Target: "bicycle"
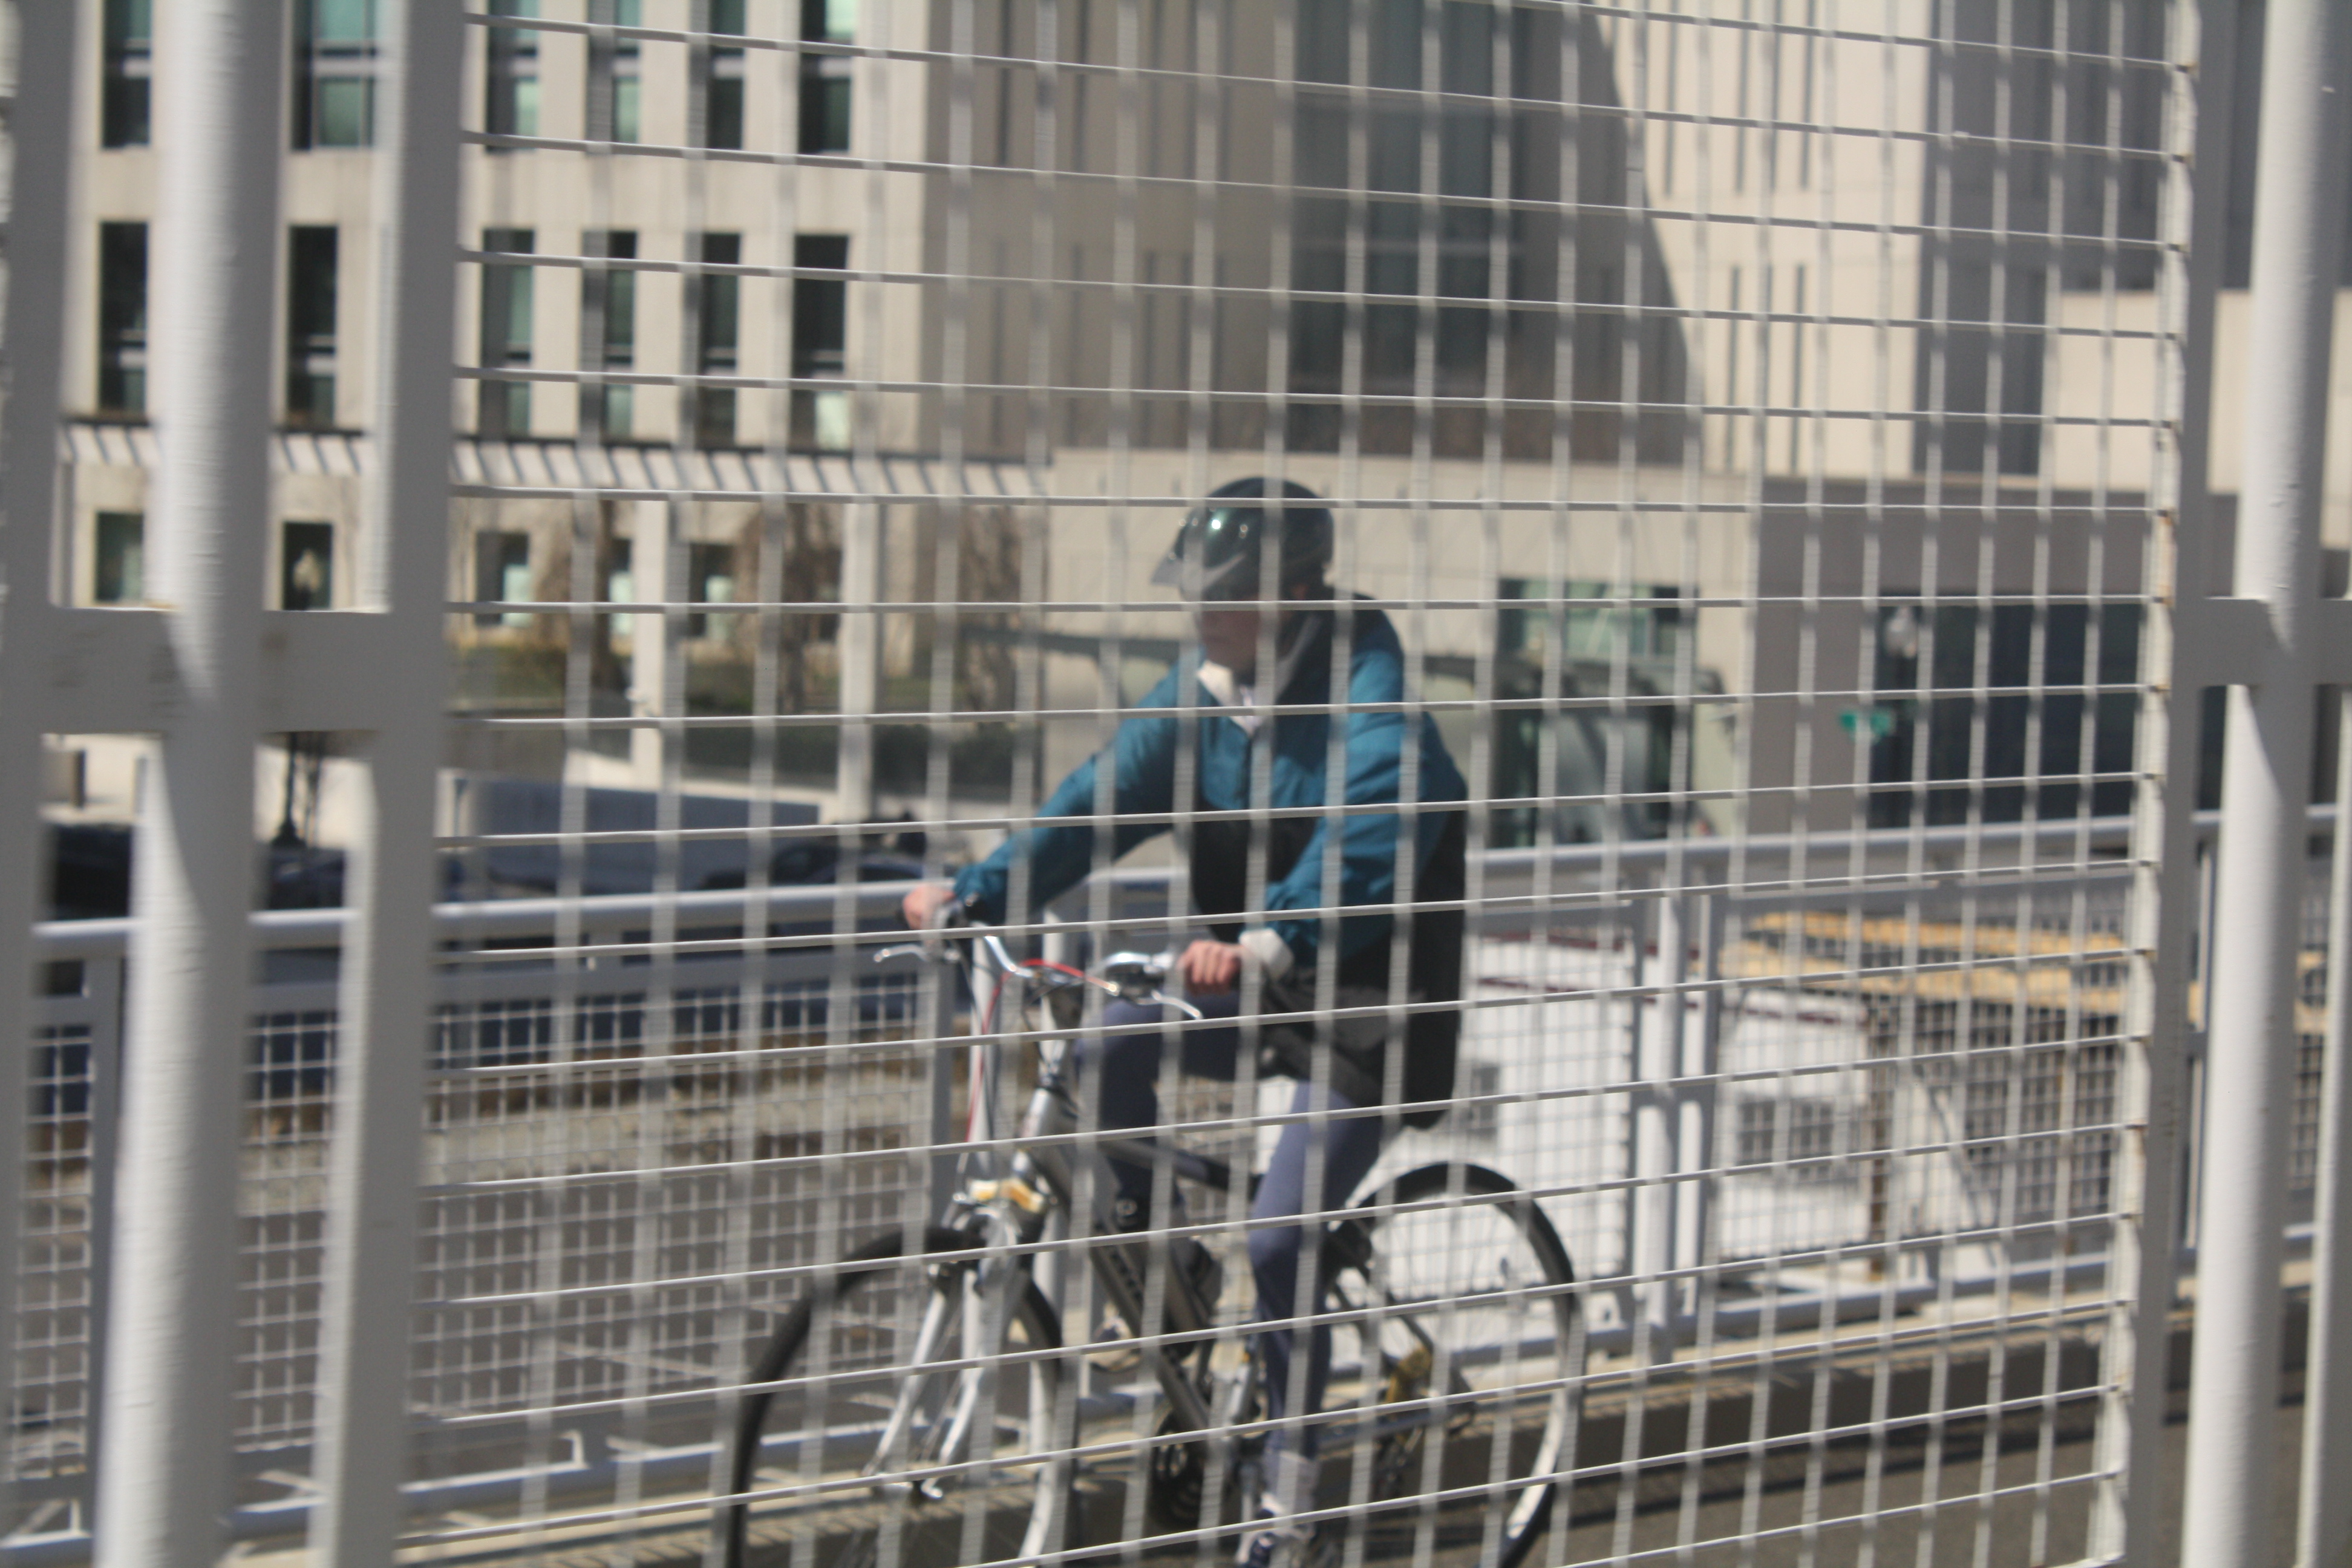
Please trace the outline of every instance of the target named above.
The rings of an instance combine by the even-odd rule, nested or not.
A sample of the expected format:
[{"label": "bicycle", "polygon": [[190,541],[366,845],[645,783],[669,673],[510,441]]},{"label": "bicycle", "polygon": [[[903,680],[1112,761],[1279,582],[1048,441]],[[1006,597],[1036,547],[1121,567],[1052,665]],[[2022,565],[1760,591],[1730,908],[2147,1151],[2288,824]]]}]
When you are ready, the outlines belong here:
[{"label": "bicycle", "polygon": [[[729,1438],[730,1493],[715,1518],[724,1568],[747,1568],[750,1514],[773,1405],[785,1402],[799,1436],[796,1477],[774,1489],[793,1511],[794,1564],[961,1563],[1084,1554],[1084,1474],[1142,1484],[1146,1521],[1191,1558],[1254,1511],[1266,1436],[1258,1357],[1239,1303],[1220,1305],[1215,1270],[1171,1266],[1176,1245],[1115,1232],[1098,1205],[1090,1238],[1066,1237],[1085,1163],[1108,1156],[1168,1167],[1173,1179],[1220,1194],[1236,1190],[1233,1166],[1171,1142],[1079,1131],[1074,1058],[1087,986],[1199,1018],[1198,1011],[1162,992],[1168,959],[1117,953],[1096,973],[1011,955],[992,931],[877,952],[884,963],[911,954],[960,968],[971,994],[975,1061],[961,1181],[935,1225],[879,1234],[815,1279],[761,1347]],[[1580,1408],[1585,1336],[1569,1255],[1542,1210],[1498,1172],[1459,1161],[1412,1169],[1323,1224],[1320,1258],[1335,1346],[1322,1425],[1321,1507],[1356,1530],[1433,1532],[1495,1568],[1515,1568],[1547,1529]],[[1073,1363],[1102,1346],[1067,1347],[1055,1305],[1038,1277],[1040,1262],[1082,1250],[1104,1300],[1127,1325],[1163,1325],[1128,1341],[1162,1411],[1155,1433],[1139,1442],[1132,1416],[1090,1415],[1077,1397]],[[994,1015],[1012,998],[1008,1030],[1035,1044],[1038,1077],[1006,1160],[991,1127],[1006,1053]],[[891,1289],[919,1290],[919,1315]],[[853,1477],[840,1463],[871,1445]],[[1112,1188],[1097,1163],[1093,1193]]]}]

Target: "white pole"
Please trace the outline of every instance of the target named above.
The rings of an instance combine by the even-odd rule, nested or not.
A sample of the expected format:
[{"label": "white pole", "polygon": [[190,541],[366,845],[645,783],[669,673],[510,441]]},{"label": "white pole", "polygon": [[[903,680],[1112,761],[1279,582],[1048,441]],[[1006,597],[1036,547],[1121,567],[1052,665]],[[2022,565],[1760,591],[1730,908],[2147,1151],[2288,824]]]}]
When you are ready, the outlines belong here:
[{"label": "white pole", "polygon": [[[639,602],[667,605],[679,601],[681,584],[672,581],[673,507],[664,500],[628,502],[632,515],[631,549],[632,594]],[[670,616],[667,612],[640,613],[632,617],[630,692],[631,715],[640,720],[667,718],[668,677],[675,654],[670,646]],[[662,727],[648,725],[630,730],[631,785],[656,794],[664,788],[665,740]]]},{"label": "white pole", "polygon": [[[878,710],[881,629],[879,616],[870,609],[881,595],[881,532],[886,513],[878,506],[859,502],[845,507],[841,562],[841,602],[845,608],[836,636],[839,679],[836,820],[843,824],[862,824],[876,816],[872,717]],[[850,468],[860,486],[871,483],[878,466],[868,457]],[[860,394],[859,408],[869,410],[873,400]]]},{"label": "white pole", "polygon": [[1658,994],[1637,1004],[1643,1025],[1639,1037],[1638,1075],[1643,1086],[1636,1098],[1633,1121],[1635,1197],[1635,1269],[1651,1362],[1664,1363],[1674,1356],[1679,1289],[1665,1277],[1677,1263],[1675,1230],[1681,1188],[1671,1179],[1678,1169],[1679,1097],[1670,1086],[1683,1068],[1688,942],[1685,893],[1669,890],[1654,901]]},{"label": "white pole", "polygon": [[99,1568],[208,1568],[217,1559],[229,1472],[237,1264],[238,1148],[247,1051],[264,530],[272,506],[269,468],[283,83],[282,7],[243,0],[176,0],[157,8],[157,208],[152,246],[152,403],[159,447],[147,550],[176,675],[139,826],[113,1284],[95,1528]]},{"label": "white pole", "polygon": [[[2345,1468],[2352,1459],[2352,1395],[2340,1384],[2352,1363],[2352,1239],[2347,1230],[2352,1213],[2352,1068],[2345,1065],[2352,1046],[2352,986],[2343,979],[2352,969],[2352,830],[2345,807],[2352,799],[2352,728],[2339,727],[2338,813],[2330,883],[2327,1007],[2311,1304],[2297,1560],[2304,1564],[2343,1563],[2352,1552],[2352,1488]],[[2352,721],[2352,690],[2338,698],[2345,718]]]},{"label": "white pole", "polygon": [[2294,1085],[2296,967],[2310,785],[2314,616],[2331,337],[2347,170],[2340,100],[2352,77],[2345,68],[2347,8],[2338,0],[2272,0],[2263,80],[2242,491],[2236,540],[2234,595],[2264,604],[2273,635],[2252,657],[2253,680],[2231,693],[2212,977],[2195,1347],[2182,1562],[2221,1568],[2269,1568],[2278,1504],[2274,1427],[2280,1387],[2282,1247]]},{"label": "white pole", "polygon": [[410,1436],[407,1395],[425,1057],[430,1017],[436,860],[432,847],[442,739],[446,545],[450,448],[450,353],[454,339],[460,81],[465,30],[459,11],[429,0],[395,0],[384,16],[383,136],[373,212],[378,263],[377,395],[370,413],[379,458],[368,477],[363,612],[383,616],[402,679],[373,684],[377,710],[354,716],[366,724],[364,823],[356,836],[341,980],[314,1480],[320,1499],[311,1527],[312,1560],[323,1568],[369,1568],[392,1561]]},{"label": "white pole", "polygon": [[[17,72],[9,125],[11,160],[5,334],[7,384],[6,416],[0,434],[0,579],[11,589],[0,624],[0,1038],[11,1047],[0,1059],[0,1105],[24,1108],[36,997],[29,942],[45,898],[44,833],[39,815],[42,722],[37,697],[51,621],[47,603],[57,492],[59,387],[76,79],[76,5],[22,5],[16,11]],[[0,1116],[0,1258],[18,1258],[26,1116]],[[16,1268],[0,1269],[0,1354],[15,1364]],[[0,1512],[13,1519],[12,1499],[0,1489]]]},{"label": "white pole", "polygon": [[1706,1259],[1707,1213],[1716,1181],[1702,1174],[1715,1163],[1714,1131],[1717,1097],[1714,1075],[1718,1071],[1721,1016],[1720,971],[1723,922],[1722,900],[1711,895],[1690,895],[1685,902],[1696,915],[1693,930],[1682,937],[1686,947],[1695,940],[1700,949],[1703,991],[1698,1000],[1697,1027],[1690,1028],[1685,1000],[1678,994],[1670,1003],[1683,1026],[1677,1070],[1685,1086],[1676,1094],[1675,1170],[1678,1178],[1675,1200],[1673,1263],[1685,1280],[1676,1294],[1684,1303],[1681,1310],[1695,1317],[1699,1310],[1699,1269]]}]

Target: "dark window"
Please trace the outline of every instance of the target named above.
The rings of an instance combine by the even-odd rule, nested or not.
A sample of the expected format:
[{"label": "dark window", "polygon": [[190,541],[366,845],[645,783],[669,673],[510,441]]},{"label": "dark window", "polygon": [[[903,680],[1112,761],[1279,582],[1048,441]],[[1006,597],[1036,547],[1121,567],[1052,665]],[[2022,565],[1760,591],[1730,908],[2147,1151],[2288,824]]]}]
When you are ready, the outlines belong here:
[{"label": "dark window", "polygon": [[[799,149],[802,153],[835,153],[849,151],[851,136],[851,60],[847,56],[803,53],[801,63]],[[802,37],[805,42],[846,44],[854,37],[857,0],[803,0]]]},{"label": "dark window", "polygon": [[373,143],[378,0],[299,0],[294,8],[292,143],[296,149],[366,147]]},{"label": "dark window", "polygon": [[[1498,584],[1497,652],[1493,679],[1496,697],[1517,700],[1492,714],[1494,794],[1503,799],[1550,798],[1549,829],[1561,843],[1662,837],[1675,831],[1675,806],[1664,796],[1678,788],[1676,757],[1688,768],[1692,731],[1676,731],[1696,721],[1675,697],[1685,679],[1679,661],[1686,620],[1675,587],[1633,584],[1628,604],[1579,604],[1615,597],[1612,584],[1506,577]],[[1545,812],[1525,805],[1496,808],[1489,820],[1492,841],[1501,847],[1538,843]],[[1700,668],[1687,678],[1699,692],[1720,689],[1715,673]],[[1611,807],[1601,797],[1620,791],[1653,797]],[[1570,701],[1554,714],[1532,704],[1549,692]],[[1618,697],[1622,692],[1622,710],[1574,699]],[[1557,676],[1548,676],[1557,646]]]},{"label": "dark window", "polygon": [[[1916,311],[1933,325],[1919,333],[1914,359],[1913,465],[1923,475],[1936,468],[1956,479],[2038,473],[2042,463],[2044,360],[2051,343],[2042,331],[2058,302],[2046,297],[2051,281],[2068,268],[2068,221],[2089,223],[2085,235],[2105,230],[2110,172],[2127,170],[2135,161],[2077,153],[2073,179],[2053,157],[2053,141],[2088,131],[2105,142],[2112,105],[2106,87],[2059,62],[2074,51],[2106,52],[2105,26],[2089,32],[2060,7],[2028,7],[2011,19],[1980,5],[1937,7],[1937,30],[1945,38],[1926,78],[1922,123],[1947,129],[1923,146]],[[2094,124],[2056,120],[2057,105],[2074,102],[2086,88],[2099,93]],[[2070,216],[2058,194],[2080,190],[2098,193]],[[2095,266],[2104,245],[2072,247]],[[2011,70],[2011,48],[2024,50],[2021,70]],[[2111,191],[2128,205],[2127,181]]]},{"label": "dark window", "polygon": [[[792,375],[797,381],[839,377],[845,369],[847,286],[846,278],[796,276],[793,283]],[[791,441],[797,446],[837,449],[848,446],[848,395],[845,389],[796,387],[793,395]],[[835,235],[799,235],[794,241],[794,268],[843,273],[848,266],[848,237]]]},{"label": "dark window", "polygon": [[100,605],[137,604],[143,599],[143,514],[101,511],[96,515],[93,601]]},{"label": "dark window", "polygon": [[[688,577],[687,601],[697,604],[728,604],[736,599],[735,551],[731,544],[695,542],[688,545]],[[688,616],[685,635],[689,637],[724,637],[735,618],[728,616],[712,616],[699,614]]]},{"label": "dark window", "polygon": [[[703,275],[688,279],[696,313],[697,374],[707,376],[733,376],[739,370],[740,279],[735,275]],[[695,391],[694,440],[705,448],[730,447],[736,443],[737,394],[733,387],[699,386]],[[707,265],[733,266],[741,263],[741,238],[733,233],[702,235],[700,260]]]},{"label": "dark window", "polygon": [[[536,136],[539,132],[538,31],[528,27],[495,26],[488,29],[485,129],[493,135]],[[494,17],[534,18],[538,16],[537,0],[492,0],[488,9]]]},{"label": "dark window", "polygon": [[152,0],[105,0],[103,16],[101,102],[101,142],[106,148],[148,145],[151,137]]},{"label": "dark window", "polygon": [[[587,138],[592,141],[633,143],[642,140],[641,45],[637,39],[592,33],[588,41]],[[642,0],[589,0],[588,19],[591,24],[611,26],[642,26]]]},{"label": "dark window", "polygon": [[[485,531],[475,534],[475,596],[478,602],[502,603],[528,603],[532,597],[530,567],[530,535],[520,531]],[[525,612],[488,612],[477,615],[477,625],[487,629],[500,626],[529,626],[531,617]]]},{"label": "dark window", "polygon": [[[627,372],[634,367],[636,272],[591,266],[583,274],[582,369]],[[633,429],[634,389],[631,385],[583,386],[581,422],[592,437],[627,440]],[[590,258],[635,259],[637,254],[637,235],[629,231],[593,231],[583,236],[583,254]]]},{"label": "dark window", "polygon": [[286,416],[288,424],[332,427],[336,418],[336,391],[338,230],[331,226],[297,226],[289,235]]},{"label": "dark window", "polygon": [[[530,424],[530,387],[529,382],[487,379],[499,370],[530,366],[533,316],[533,271],[528,264],[491,261],[483,263],[479,365],[486,376],[479,384],[479,429],[487,437],[528,436]],[[486,252],[527,256],[534,249],[534,232],[528,229],[488,229],[482,247]]]},{"label": "dark window", "polygon": [[[1617,592],[1610,583],[1573,579],[1555,585],[1543,580],[1508,577],[1499,580],[1498,596],[1505,604],[1498,613],[1499,652],[1542,662],[1547,624],[1554,616],[1564,658],[1608,660],[1622,655],[1631,660],[1668,660],[1678,655],[1683,622],[1677,587],[1634,584],[1628,595],[1637,604],[1595,603],[1587,607],[1577,601],[1612,601]],[[1511,607],[1513,601],[1563,601],[1557,609]]]},{"label": "dark window", "polygon": [[[1874,700],[1843,715],[1847,727],[1870,743],[1872,825],[1957,824],[1969,819],[1972,797],[1979,797],[1982,821],[2019,821],[2032,798],[2042,819],[2074,816],[2084,803],[2081,774],[2126,775],[2134,765],[2137,696],[2128,689],[2104,689],[2086,699],[2080,687],[2122,688],[2137,681],[2142,605],[2060,604],[2037,611],[2032,605],[1898,606],[1880,613]],[[2094,816],[2121,815],[2131,808],[2133,780],[2115,775],[2093,783],[2088,804]],[[2038,650],[2045,694],[2028,692]],[[1977,688],[1979,654],[1987,661],[1983,689]],[[2089,756],[2084,755],[2085,702],[2090,719]]]},{"label": "dark window", "polygon": [[[741,150],[745,144],[745,51],[740,48],[715,46],[708,47],[703,65],[705,89],[705,146],[717,150]],[[741,37],[746,33],[745,0],[711,0],[708,27],[713,35]]]},{"label": "dark window", "polygon": [[279,603],[283,609],[299,612],[331,607],[333,590],[334,525],[326,521],[288,521],[282,526]]},{"label": "dark window", "polygon": [[147,226],[142,222],[101,223],[100,230],[99,369],[97,405],[100,413],[129,416],[145,414],[147,323]]},{"label": "dark window", "polygon": [[605,542],[603,597],[605,603],[636,603],[633,566],[633,540],[608,536]]},{"label": "dark window", "polygon": [[[1351,310],[1359,325],[1356,373],[1367,393],[1412,393],[1420,373],[1422,293],[1436,299],[1432,367],[1440,394],[1476,393],[1486,374],[1493,278],[1494,7],[1450,3],[1438,8],[1438,86],[1451,96],[1434,110],[1392,96],[1366,104],[1338,91],[1303,92],[1298,109],[1299,195],[1295,208],[1294,289],[1328,296],[1360,290],[1364,303],[1315,297],[1294,306],[1291,377],[1293,393],[1312,395],[1293,412],[1294,437],[1320,450],[1336,445],[1339,426],[1343,363]],[[1366,72],[1371,88],[1416,89],[1423,86],[1424,48],[1433,41],[1419,5],[1376,4],[1370,7]],[[1336,88],[1351,82],[1353,8],[1340,0],[1307,0],[1300,20],[1301,77]],[[1367,437],[1383,450],[1396,448],[1412,416],[1380,408],[1368,414]],[[1360,115],[1368,200],[1340,195],[1356,180],[1349,162]],[[1423,202],[1423,144],[1434,132],[1436,203]],[[1434,243],[1425,246],[1424,225],[1435,226]]]}]

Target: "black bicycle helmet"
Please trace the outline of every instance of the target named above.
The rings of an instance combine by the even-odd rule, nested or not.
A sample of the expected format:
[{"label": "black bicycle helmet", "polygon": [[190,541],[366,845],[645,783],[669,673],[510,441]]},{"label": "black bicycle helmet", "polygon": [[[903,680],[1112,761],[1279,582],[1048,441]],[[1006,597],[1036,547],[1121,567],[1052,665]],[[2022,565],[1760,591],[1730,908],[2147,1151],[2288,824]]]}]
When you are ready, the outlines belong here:
[{"label": "black bicycle helmet", "polygon": [[1262,504],[1268,493],[1266,479],[1255,476],[1223,484],[1188,517],[1151,580],[1157,584],[1176,587],[1191,597],[1230,600],[1256,598],[1261,592],[1263,551],[1270,532],[1279,550],[1278,587],[1283,590],[1322,581],[1333,555],[1333,514],[1314,491],[1294,481],[1284,481],[1281,503],[1270,509]]}]

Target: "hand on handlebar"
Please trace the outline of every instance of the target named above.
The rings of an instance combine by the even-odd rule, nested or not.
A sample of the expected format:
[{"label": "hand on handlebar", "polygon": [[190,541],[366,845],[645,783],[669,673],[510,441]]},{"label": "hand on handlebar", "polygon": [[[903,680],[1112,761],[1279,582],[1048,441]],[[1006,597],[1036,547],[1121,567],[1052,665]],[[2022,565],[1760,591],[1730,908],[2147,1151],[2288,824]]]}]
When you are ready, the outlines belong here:
[{"label": "hand on handlebar", "polygon": [[1184,979],[1187,990],[1197,994],[1213,994],[1232,991],[1239,981],[1244,951],[1236,944],[1198,939],[1191,943],[1178,960],[1177,968]]},{"label": "hand on handlebar", "polygon": [[901,915],[908,928],[919,931],[935,929],[942,923],[942,911],[951,910],[957,901],[953,889],[944,884],[922,883],[910,889],[902,901]]}]

